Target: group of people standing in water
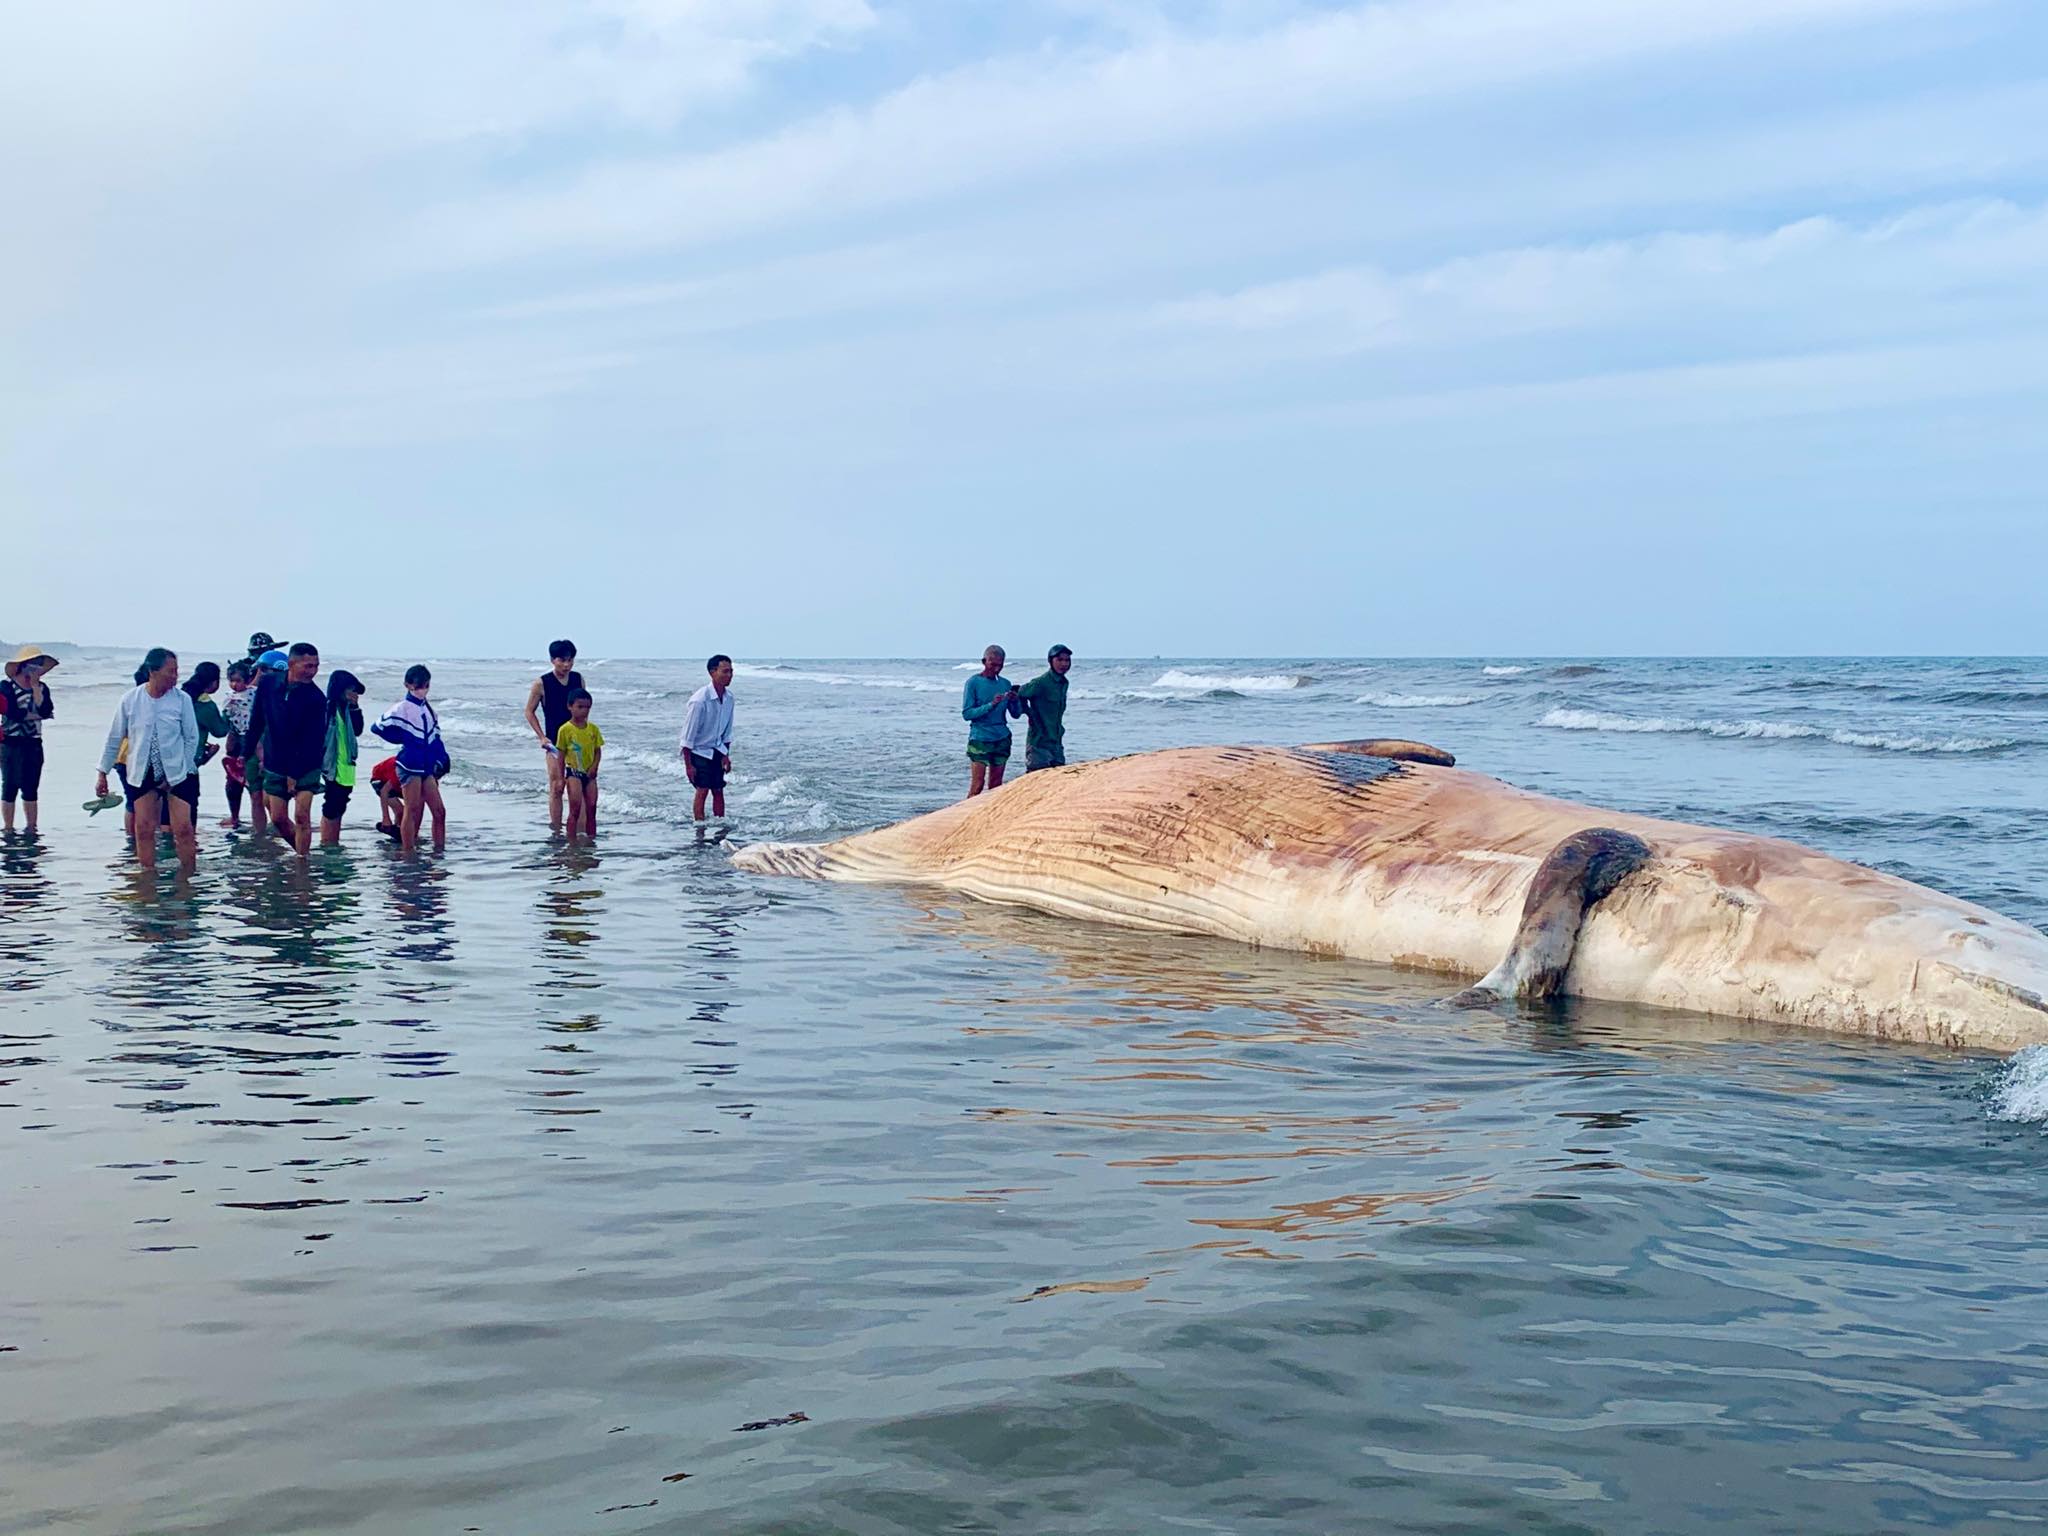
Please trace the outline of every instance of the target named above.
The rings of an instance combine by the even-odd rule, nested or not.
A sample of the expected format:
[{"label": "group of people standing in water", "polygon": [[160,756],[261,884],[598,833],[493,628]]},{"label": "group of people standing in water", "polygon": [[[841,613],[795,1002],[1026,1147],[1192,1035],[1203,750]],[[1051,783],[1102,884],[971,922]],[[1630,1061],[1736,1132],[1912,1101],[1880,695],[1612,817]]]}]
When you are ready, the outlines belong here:
[{"label": "group of people standing in water", "polygon": [[[594,836],[604,736],[589,718],[594,700],[574,666],[578,651],[572,641],[563,638],[549,644],[550,667],[531,684],[523,713],[543,750],[548,777],[550,831],[564,832],[564,805],[567,801],[567,836]],[[730,689],[735,670],[731,657],[719,652],[706,660],[707,682],[690,697],[677,750],[693,792],[693,819],[725,815],[725,787],[731,764],[734,703]]]},{"label": "group of people standing in water", "polygon": [[[229,812],[221,827],[238,830],[246,797],[251,830],[260,837],[273,832],[303,858],[311,851],[316,797],[322,845],[335,844],[356,785],[365,721],[360,703],[365,686],[353,672],[337,668],[322,686],[318,646],[304,640],[283,648],[261,631],[251,635],[248,655],[227,667],[225,705],[214,702],[224,676],[216,662],[201,662],[180,685],[180,658],[165,646],[149,650],[116,708],[98,765],[94,810],[121,804],[142,866],[154,867],[159,829],[168,827],[182,868],[195,863],[201,767],[220,753]],[[380,830],[411,851],[430,817],[435,848],[446,846],[446,812],[438,781],[451,765],[429,697],[432,675],[423,664],[405,671],[405,694],[369,730],[398,749],[370,774],[380,805]],[[109,793],[110,774],[121,784],[121,796]]]},{"label": "group of people standing in water", "polygon": [[[98,764],[94,812],[120,805],[142,866],[154,868],[160,831],[169,830],[182,869],[195,864],[202,766],[220,755],[228,812],[220,827],[240,830],[246,801],[249,829],[259,838],[274,834],[305,859],[313,843],[317,799],[320,844],[335,845],[357,782],[363,736],[374,735],[397,749],[367,774],[381,811],[377,830],[412,852],[429,824],[435,850],[446,846],[447,818],[440,782],[452,765],[431,698],[432,673],[421,663],[405,670],[403,695],[367,730],[361,702],[366,688],[353,672],[336,668],[321,685],[319,649],[305,640],[283,647],[261,630],[251,635],[247,654],[226,667],[201,661],[181,683],[180,658],[165,646],[147,652],[113,715]],[[962,715],[969,725],[970,797],[1001,785],[1012,749],[1011,718],[1027,719],[1026,771],[1063,765],[1069,647],[1056,644],[1048,653],[1046,672],[1019,687],[1003,676],[1005,650],[991,645],[964,689]],[[594,837],[605,736],[591,718],[594,700],[575,666],[577,647],[565,638],[549,645],[549,665],[528,690],[523,716],[545,752],[550,830],[573,839]],[[0,690],[0,804],[6,832],[15,832],[18,801],[27,833],[37,832],[44,726],[56,712],[46,677],[59,660],[29,645],[5,664]],[[724,816],[734,728],[733,661],[721,652],[706,661],[707,682],[689,697],[677,750],[693,792],[692,817]]]}]

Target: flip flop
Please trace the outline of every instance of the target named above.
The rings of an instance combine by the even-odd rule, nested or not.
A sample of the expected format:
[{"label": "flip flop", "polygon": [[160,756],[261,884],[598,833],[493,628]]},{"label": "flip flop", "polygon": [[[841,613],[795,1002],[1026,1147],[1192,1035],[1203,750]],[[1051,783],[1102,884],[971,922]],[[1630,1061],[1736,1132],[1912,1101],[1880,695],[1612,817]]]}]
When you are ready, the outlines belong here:
[{"label": "flip flop", "polygon": [[87,812],[95,815],[102,811],[123,804],[124,796],[110,792],[106,795],[83,801],[82,808]]}]

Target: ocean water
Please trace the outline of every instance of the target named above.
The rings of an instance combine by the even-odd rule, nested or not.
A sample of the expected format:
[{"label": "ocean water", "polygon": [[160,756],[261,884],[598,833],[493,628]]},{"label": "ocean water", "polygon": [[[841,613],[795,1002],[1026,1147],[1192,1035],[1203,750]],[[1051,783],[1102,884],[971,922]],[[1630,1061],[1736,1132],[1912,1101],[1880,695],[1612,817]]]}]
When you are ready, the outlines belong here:
[{"label": "ocean water", "polygon": [[[2048,1522],[2047,1051],[2007,1062],[1593,1004],[1533,1017],[1442,1012],[1442,978],[1063,923],[923,892],[762,881],[733,871],[724,839],[828,837],[937,806],[965,788],[954,662],[753,660],[741,666],[730,828],[697,833],[672,747],[695,664],[595,657],[583,663],[608,740],[600,843],[572,851],[545,837],[540,761],[517,714],[535,663],[430,659],[455,760],[447,857],[402,860],[355,806],[344,843],[306,866],[219,832],[219,769],[208,768],[201,868],[191,881],[137,879],[112,816],[85,817],[91,762],[132,657],[84,654],[58,670],[43,839],[0,848],[0,1532],[1721,1532],[1987,1531]],[[1080,658],[1068,720],[1076,759],[1171,745],[1403,734],[1447,746],[1468,766],[1550,793],[1798,839],[2048,926],[2048,661],[1117,661]],[[370,680],[373,707],[398,693],[399,661],[329,656]]]}]

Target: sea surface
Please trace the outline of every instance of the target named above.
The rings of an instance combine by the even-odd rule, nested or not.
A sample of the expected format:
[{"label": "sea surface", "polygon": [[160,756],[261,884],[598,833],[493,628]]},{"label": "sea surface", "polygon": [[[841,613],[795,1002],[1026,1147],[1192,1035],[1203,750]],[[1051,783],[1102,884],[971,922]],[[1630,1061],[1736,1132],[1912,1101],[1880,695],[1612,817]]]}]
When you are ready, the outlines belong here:
[{"label": "sea surface", "polygon": [[[113,815],[85,816],[91,765],[133,656],[91,653],[58,669],[42,839],[0,848],[0,1533],[116,1533],[1779,1532],[2040,1529],[2048,1516],[2048,1055],[1999,1060],[1586,1003],[1544,1017],[1439,1010],[1444,978],[1065,923],[927,892],[769,881],[736,873],[728,849],[749,838],[826,838],[939,806],[965,789],[959,660],[742,662],[729,823],[694,830],[673,748],[695,662],[587,658],[606,745],[599,842],[569,849],[546,835],[542,764],[518,712],[539,661],[428,659],[454,756],[447,856],[400,858],[359,796],[342,846],[297,862],[220,830],[220,769],[208,767],[199,873],[139,880]],[[1796,839],[2048,926],[2048,660],[1102,660],[1080,657],[1067,726],[1076,760],[1178,744],[1412,735],[1534,790]],[[405,659],[335,656],[389,703]]]}]

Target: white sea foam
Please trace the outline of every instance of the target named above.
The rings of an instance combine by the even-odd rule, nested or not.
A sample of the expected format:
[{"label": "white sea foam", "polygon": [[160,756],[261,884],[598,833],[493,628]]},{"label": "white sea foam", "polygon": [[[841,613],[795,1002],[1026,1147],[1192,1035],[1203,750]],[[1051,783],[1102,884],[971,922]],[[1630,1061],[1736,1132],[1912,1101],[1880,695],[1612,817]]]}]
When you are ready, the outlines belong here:
[{"label": "white sea foam", "polygon": [[1190,673],[1172,668],[1154,681],[1153,687],[1186,691],[1279,692],[1309,686],[1316,680],[1303,674],[1265,674],[1230,676]]},{"label": "white sea foam", "polygon": [[525,740],[537,743],[531,731],[523,726],[495,720],[477,720],[441,715],[440,722],[444,735],[455,737],[490,737]]},{"label": "white sea foam", "polygon": [[804,796],[802,778],[792,775],[783,775],[758,784],[735,786],[730,801],[734,808],[748,813],[750,823],[772,827],[784,831],[818,831],[834,825],[831,809],[826,802]]},{"label": "white sea foam", "polygon": [[682,781],[686,777],[680,757],[631,748],[606,745],[603,760],[606,764],[622,762],[639,766],[666,777]]},{"label": "white sea foam", "polygon": [[1495,677],[1503,677],[1521,675],[1529,671],[1529,667],[1517,665],[1505,665],[1501,666],[1486,666],[1482,668],[1483,675]]},{"label": "white sea foam", "polygon": [[2048,1046],[2029,1045],[2016,1052],[1999,1070],[1987,1101],[1987,1113],[1991,1118],[2026,1123],[2048,1122]]},{"label": "white sea foam", "polygon": [[1574,708],[1552,708],[1536,723],[1554,729],[1624,733],[1685,733],[1732,739],[1775,740],[1815,739],[1851,747],[1914,753],[1962,754],[1997,750],[2017,744],[2009,739],[1966,736],[1942,738],[1833,730],[1805,724],[1769,721],[1734,721],[1653,716],[1638,717]]},{"label": "white sea foam", "polygon": [[738,803],[748,805],[764,805],[776,802],[788,797],[797,786],[797,779],[790,775],[782,775],[767,781],[735,789],[734,796]]},{"label": "white sea foam", "polygon": [[1475,697],[1464,695],[1432,694],[1374,693],[1360,696],[1354,702],[1389,709],[1427,708],[1437,707],[1448,708],[1469,706],[1478,702]]},{"label": "white sea foam", "polygon": [[735,675],[766,680],[805,682],[836,686],[851,686],[942,693],[952,692],[950,685],[927,680],[881,677],[858,677],[840,674],[809,672],[781,666],[756,666],[748,664],[735,664]]}]

